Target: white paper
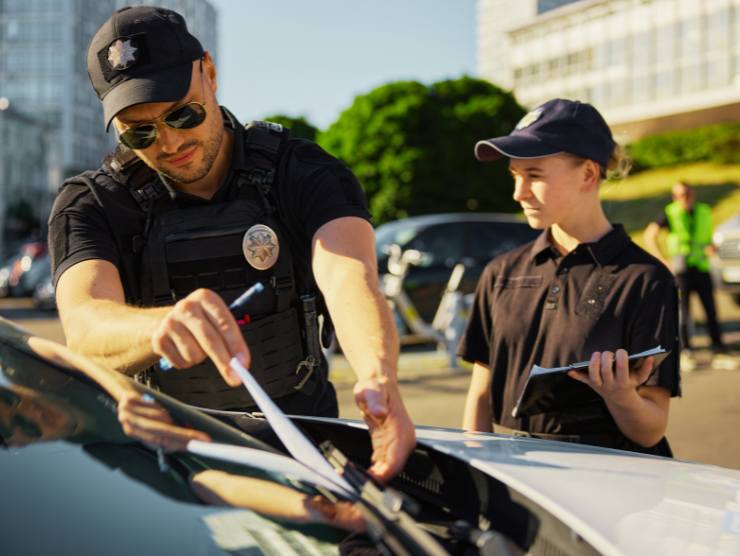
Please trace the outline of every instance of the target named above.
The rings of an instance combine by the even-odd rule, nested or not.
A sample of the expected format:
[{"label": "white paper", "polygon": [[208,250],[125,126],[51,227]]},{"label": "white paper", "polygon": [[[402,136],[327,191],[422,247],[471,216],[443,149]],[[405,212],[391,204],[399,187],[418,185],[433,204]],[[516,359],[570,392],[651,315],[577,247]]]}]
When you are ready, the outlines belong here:
[{"label": "white paper", "polygon": [[347,493],[355,492],[346,480],[338,474],[319,451],[287,417],[269,397],[245,367],[235,358],[231,358],[230,367],[236,372],[272,427],[278,437],[294,458],[325,478],[339,486]]},{"label": "white paper", "polygon": [[310,485],[320,486],[339,494],[347,493],[336,484],[297,461],[282,455],[251,448],[218,443],[190,440],[187,445],[187,451],[194,454],[253,467],[274,473],[282,474]]}]

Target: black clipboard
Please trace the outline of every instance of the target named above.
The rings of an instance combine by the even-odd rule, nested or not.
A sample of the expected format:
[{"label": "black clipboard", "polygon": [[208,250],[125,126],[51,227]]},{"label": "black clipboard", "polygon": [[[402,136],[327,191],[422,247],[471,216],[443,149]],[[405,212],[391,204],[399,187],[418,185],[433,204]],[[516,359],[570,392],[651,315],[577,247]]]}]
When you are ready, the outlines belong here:
[{"label": "black clipboard", "polygon": [[[558,391],[573,390],[574,383],[583,387],[577,397],[579,405],[597,401],[600,397],[592,388],[577,382],[566,374],[571,370],[587,370],[589,366],[589,361],[583,361],[562,367],[547,368],[534,365],[530,371],[525,385],[511,413],[514,418],[540,413],[545,410],[550,411],[572,406],[575,398],[557,396]],[[659,346],[629,356],[630,368],[638,368],[646,358],[651,356],[655,358],[654,367],[650,377],[670,352]]]}]

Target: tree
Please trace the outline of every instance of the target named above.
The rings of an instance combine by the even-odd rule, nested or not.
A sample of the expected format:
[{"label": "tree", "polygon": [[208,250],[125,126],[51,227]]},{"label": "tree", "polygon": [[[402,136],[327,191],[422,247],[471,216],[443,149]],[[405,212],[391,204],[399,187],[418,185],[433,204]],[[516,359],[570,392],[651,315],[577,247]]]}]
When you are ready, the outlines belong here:
[{"label": "tree", "polygon": [[358,97],[325,132],[319,134],[319,144],[350,166],[364,186],[376,224],[410,215],[452,211],[512,211],[517,208],[512,199],[512,182],[505,164],[480,164],[473,156],[473,145],[480,139],[508,134],[525,112],[511,94],[488,82],[468,77],[425,85],[414,81],[392,82]]},{"label": "tree", "polygon": [[291,137],[308,139],[315,142],[319,129],[312,124],[303,116],[293,117],[281,114],[276,114],[264,118],[264,120],[280,124],[291,130]]}]

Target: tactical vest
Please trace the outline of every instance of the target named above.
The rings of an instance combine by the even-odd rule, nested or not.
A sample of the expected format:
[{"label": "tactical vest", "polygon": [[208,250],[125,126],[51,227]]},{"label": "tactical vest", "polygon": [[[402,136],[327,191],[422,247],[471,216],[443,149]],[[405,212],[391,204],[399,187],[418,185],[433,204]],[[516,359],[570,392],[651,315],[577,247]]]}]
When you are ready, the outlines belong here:
[{"label": "tactical vest", "polygon": [[[200,287],[215,290],[228,304],[259,280],[267,287],[250,306],[248,315],[238,315],[240,327],[251,353],[250,370],[273,400],[302,390],[308,394],[315,387],[314,372],[322,361],[319,339],[315,293],[297,290],[290,247],[277,214],[273,189],[278,179],[284,179],[282,156],[288,132],[275,123],[252,122],[245,129],[245,170],[237,176],[239,193],[236,199],[195,206],[174,208],[170,198],[171,192],[160,177],[136,160],[109,159],[107,167],[119,186],[115,198],[93,191],[108,218],[122,257],[122,280],[128,303],[146,307],[171,305]],[[164,371],[155,366],[142,374],[145,381],[185,403],[215,409],[252,409],[255,403],[244,388],[229,388],[209,359],[193,368]],[[256,224],[267,225],[277,236],[261,248],[278,250],[277,262],[271,268],[259,270],[247,263],[242,246],[245,235]],[[136,234],[118,234],[123,225],[119,207],[121,190],[132,197],[145,217],[143,232]]]},{"label": "tactical vest", "polygon": [[712,240],[712,231],[711,208],[703,203],[695,203],[692,218],[679,203],[674,202],[666,206],[665,210],[670,230],[667,240],[668,255],[673,258],[680,257],[685,258],[685,266],[695,268],[703,272],[708,272],[710,268],[709,261],[704,249]]}]

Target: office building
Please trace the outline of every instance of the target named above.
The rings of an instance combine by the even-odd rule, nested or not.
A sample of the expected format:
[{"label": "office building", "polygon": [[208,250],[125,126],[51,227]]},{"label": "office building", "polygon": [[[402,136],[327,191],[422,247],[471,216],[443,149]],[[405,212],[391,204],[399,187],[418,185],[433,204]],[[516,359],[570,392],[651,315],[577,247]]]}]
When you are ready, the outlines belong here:
[{"label": "office building", "polygon": [[740,120],[740,0],[584,0],[552,3],[533,0],[480,0],[478,15],[479,51],[479,72],[481,76],[514,91],[519,101],[526,106],[533,107],[550,98],[565,97],[591,102],[599,108],[622,139],[630,139],[653,133],[714,123]]},{"label": "office building", "polygon": [[[98,166],[103,156],[115,146],[115,135],[106,133],[102,120],[102,107],[90,85],[86,67],[86,51],[94,32],[117,8],[131,4],[120,0],[1,0],[0,5],[0,97],[7,98],[14,113],[24,114],[44,127],[47,168],[42,171],[47,178],[45,200],[35,204],[41,220],[45,219],[57,188],[65,177]],[[157,4],[175,9],[185,16],[191,29],[202,38],[205,47],[215,52],[217,47],[217,13],[207,0],[158,0]],[[2,142],[0,146],[0,158],[13,146]],[[8,185],[0,182],[0,196],[7,195]]]}]

